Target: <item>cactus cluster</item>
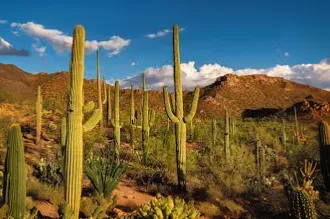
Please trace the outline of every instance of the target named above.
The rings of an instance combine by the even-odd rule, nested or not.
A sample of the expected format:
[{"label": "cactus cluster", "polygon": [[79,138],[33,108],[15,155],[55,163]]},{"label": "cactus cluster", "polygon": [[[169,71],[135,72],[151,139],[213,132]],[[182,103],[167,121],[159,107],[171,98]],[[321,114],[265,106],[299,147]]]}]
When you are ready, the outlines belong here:
[{"label": "cactus cluster", "polygon": [[181,218],[196,219],[200,218],[200,212],[194,208],[193,203],[186,204],[184,200],[179,198],[174,199],[170,196],[168,197],[162,197],[156,198],[152,200],[148,203],[141,207],[139,210],[128,216],[124,216],[123,218],[140,219],[156,218],[169,219],[177,219]]},{"label": "cactus cluster", "polygon": [[174,87],[175,99],[174,104],[171,105],[167,86],[163,88],[165,107],[167,115],[172,122],[175,123],[176,152],[177,170],[178,185],[180,190],[186,190],[186,179],[185,181],[186,173],[186,123],[190,123],[195,115],[197,107],[199,96],[199,87],[195,88],[193,100],[190,111],[188,115],[184,116],[183,103],[182,79],[182,75],[180,63],[179,40],[179,29],[178,25],[174,25],[173,32],[173,45],[174,67]]}]

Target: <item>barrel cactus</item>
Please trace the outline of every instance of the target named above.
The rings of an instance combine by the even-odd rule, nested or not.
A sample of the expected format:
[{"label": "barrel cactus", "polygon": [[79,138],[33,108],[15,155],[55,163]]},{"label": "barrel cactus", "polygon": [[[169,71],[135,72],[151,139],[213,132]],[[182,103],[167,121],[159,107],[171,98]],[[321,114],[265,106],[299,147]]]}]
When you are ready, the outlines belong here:
[{"label": "barrel cactus", "polygon": [[293,218],[298,219],[315,219],[318,217],[317,216],[314,209],[313,202],[311,201],[307,192],[303,190],[298,190],[293,192],[291,211]]},{"label": "barrel cactus", "polygon": [[180,198],[173,199],[170,195],[169,197],[164,197],[156,198],[152,200],[148,203],[143,206],[137,211],[131,215],[123,218],[144,218],[148,219],[155,218],[170,219],[187,218],[191,219],[200,218],[200,212],[194,208],[193,203],[186,204],[184,200]]}]

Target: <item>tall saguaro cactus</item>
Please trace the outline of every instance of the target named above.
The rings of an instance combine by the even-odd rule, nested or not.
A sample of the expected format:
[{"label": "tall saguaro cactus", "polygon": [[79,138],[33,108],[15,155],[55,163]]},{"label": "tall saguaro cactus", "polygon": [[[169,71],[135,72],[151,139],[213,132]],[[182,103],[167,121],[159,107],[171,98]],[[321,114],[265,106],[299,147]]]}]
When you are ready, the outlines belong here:
[{"label": "tall saguaro cactus", "polygon": [[173,112],[171,105],[168,92],[168,88],[164,86],[163,90],[165,106],[166,111],[168,116],[175,125],[176,147],[177,172],[178,184],[180,190],[186,190],[186,183],[185,179],[186,173],[186,123],[188,123],[192,120],[195,115],[197,107],[200,89],[197,87],[195,88],[193,100],[190,111],[188,115],[184,116],[183,103],[182,80],[182,76],[180,63],[179,40],[179,29],[178,25],[174,25],[173,32],[173,45],[174,67],[174,79],[175,101],[175,109]]},{"label": "tall saguaro cactus", "polygon": [[24,218],[25,209],[25,205],[26,187],[24,170],[25,166],[23,141],[20,126],[17,124],[13,124],[10,128],[8,135],[8,148],[6,160],[5,175],[6,173],[5,197],[5,201],[9,208],[9,213],[8,211],[9,218],[19,219]]},{"label": "tall saguaro cactus", "polygon": [[149,107],[148,92],[146,89],[146,84],[145,73],[143,73],[142,76],[142,88],[143,92],[142,99],[142,147],[143,163],[146,164],[148,158],[149,150],[149,141],[150,129],[154,122],[155,118],[155,112],[152,110],[149,115]]},{"label": "tall saguaro cactus", "polygon": [[41,88],[42,87],[38,86],[38,91],[36,105],[36,144],[38,144],[40,140],[41,135],[42,119],[42,103]]},{"label": "tall saguaro cactus", "polygon": [[95,110],[92,116],[83,124],[83,112],[84,102],[83,93],[84,71],[85,38],[85,31],[82,25],[77,25],[73,33],[73,39],[69,78],[68,93],[67,118],[67,136],[66,140],[65,179],[66,179],[65,186],[65,200],[70,213],[63,218],[78,219],[79,213],[82,186],[83,164],[83,133],[91,130],[98,124],[101,118],[101,113],[100,109]]},{"label": "tall saguaro cactus", "polygon": [[130,115],[130,140],[131,148],[134,149],[134,144],[135,132],[136,120],[135,105],[134,92],[134,88],[132,84],[131,87],[131,98]]},{"label": "tall saguaro cactus", "polygon": [[217,124],[217,120],[212,120],[212,146],[215,147],[217,142],[217,131],[218,133]]},{"label": "tall saguaro cactus", "polygon": [[120,88],[119,83],[117,80],[115,83],[115,88],[114,107],[114,117],[115,118],[111,119],[111,124],[114,129],[114,133],[115,149],[115,154],[117,162],[119,162],[119,157],[120,139],[120,131],[121,127],[120,120],[120,110],[119,103],[120,105],[119,96]]},{"label": "tall saguaro cactus", "polygon": [[97,73],[97,80],[98,96],[98,106],[101,113],[100,126],[100,128],[103,128],[103,109],[102,92],[102,88],[101,81],[100,68],[99,51],[98,49],[96,54],[97,56],[97,67],[96,65]]},{"label": "tall saguaro cactus", "polygon": [[296,107],[294,105],[294,111],[295,127],[294,132],[295,142],[294,140],[295,144],[299,144],[299,133],[300,135],[299,130],[299,122],[298,120]]},{"label": "tall saguaro cactus", "polygon": [[326,121],[322,121],[319,125],[319,137],[320,153],[320,157],[321,171],[326,189],[330,192],[330,131],[329,126]]},{"label": "tall saguaro cactus", "polygon": [[111,95],[111,88],[112,87],[108,86],[107,101],[107,121],[109,126],[111,124],[112,114],[112,110]]}]

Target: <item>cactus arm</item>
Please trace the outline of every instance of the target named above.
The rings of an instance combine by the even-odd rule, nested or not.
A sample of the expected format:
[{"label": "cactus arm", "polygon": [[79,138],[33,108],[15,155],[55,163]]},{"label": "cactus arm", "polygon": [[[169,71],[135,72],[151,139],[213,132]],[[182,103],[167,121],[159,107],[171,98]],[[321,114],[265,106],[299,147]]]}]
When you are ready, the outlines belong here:
[{"label": "cactus arm", "polygon": [[194,93],[193,101],[191,107],[190,111],[188,115],[184,117],[184,122],[187,123],[191,122],[196,113],[199,97],[200,89],[199,87],[196,87]]},{"label": "cactus arm", "polygon": [[165,109],[168,116],[170,120],[174,123],[178,123],[181,121],[173,114],[169,98],[168,89],[166,86],[163,88],[164,101]]},{"label": "cactus arm", "polygon": [[86,132],[87,132],[93,129],[99,122],[101,118],[101,113],[100,109],[96,109],[91,117],[87,120],[83,126],[83,131]]},{"label": "cactus arm", "polygon": [[87,113],[94,109],[95,105],[96,104],[92,101],[89,101],[88,103],[83,106],[83,113]]}]

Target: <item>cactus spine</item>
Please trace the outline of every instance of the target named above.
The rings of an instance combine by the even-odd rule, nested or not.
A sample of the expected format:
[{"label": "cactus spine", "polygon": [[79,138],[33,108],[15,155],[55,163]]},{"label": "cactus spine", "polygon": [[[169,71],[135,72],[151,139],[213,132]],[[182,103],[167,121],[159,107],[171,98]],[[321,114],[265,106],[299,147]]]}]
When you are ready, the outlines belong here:
[{"label": "cactus spine", "polygon": [[97,80],[98,96],[98,105],[101,115],[100,123],[98,124],[100,124],[100,128],[103,128],[103,109],[102,92],[101,81],[100,68],[99,51],[98,49],[96,54],[97,56]]},{"label": "cactus spine", "polygon": [[168,116],[175,125],[176,147],[177,173],[178,181],[178,185],[180,190],[186,190],[186,183],[185,179],[186,173],[186,123],[189,123],[195,115],[197,107],[199,95],[199,89],[197,86],[195,89],[193,100],[191,105],[191,109],[188,115],[184,116],[183,105],[182,80],[180,61],[179,42],[179,29],[178,25],[174,25],[173,32],[173,44],[174,66],[174,79],[175,101],[175,109],[173,112],[169,99],[168,88],[164,86],[163,90],[165,106],[166,111]]},{"label": "cactus spine", "polygon": [[146,164],[147,162],[148,157],[149,153],[149,139],[150,129],[154,122],[155,118],[155,113],[152,109],[150,113],[149,112],[149,107],[148,92],[146,88],[146,84],[145,73],[143,73],[142,76],[142,88],[143,92],[142,99],[142,149],[143,155],[142,160],[143,158],[143,163]]},{"label": "cactus spine", "polygon": [[135,131],[136,119],[135,104],[134,93],[134,89],[132,84],[131,87],[131,99],[130,116],[130,140],[131,148],[134,149],[134,145]]},{"label": "cactus spine", "polygon": [[326,189],[328,190],[326,191],[330,191],[330,164],[329,166],[330,160],[330,138],[329,127],[327,123],[328,122],[322,121],[319,125],[319,135],[320,155],[320,159],[321,171]]},{"label": "cactus spine", "polygon": [[226,109],[225,116],[225,134],[224,138],[225,148],[224,146],[225,155],[226,157],[230,156],[230,133],[229,116],[228,112]]},{"label": "cactus spine", "polygon": [[111,124],[114,129],[114,133],[115,149],[115,158],[118,163],[119,161],[119,157],[120,139],[120,131],[121,127],[120,123],[119,106],[120,102],[119,101],[119,96],[120,88],[119,83],[117,80],[115,83],[115,89],[114,108],[114,117],[111,121]]},{"label": "cactus spine", "polygon": [[217,131],[218,133],[217,126],[217,122],[216,120],[212,120],[212,145],[213,147],[216,146],[217,140]]},{"label": "cactus spine", "polygon": [[20,219],[24,218],[25,208],[25,199],[26,193],[24,167],[25,163],[24,158],[24,152],[23,141],[20,126],[17,124],[13,124],[10,128],[8,135],[8,150],[7,152],[5,172],[6,176],[5,197],[5,201],[9,208],[9,213],[8,211],[9,218]]},{"label": "cactus spine", "polygon": [[64,115],[61,119],[61,131],[60,129],[61,133],[60,135],[61,141],[61,146],[64,147],[65,147],[66,141],[66,135],[67,133],[66,124],[67,126],[66,122],[67,124],[66,118]]},{"label": "cactus spine", "polygon": [[79,213],[82,186],[83,164],[83,132],[89,131],[97,125],[100,120],[101,115],[99,109],[95,110],[91,118],[89,118],[83,126],[83,107],[84,105],[83,100],[84,64],[85,42],[85,31],[82,25],[77,25],[73,33],[73,40],[70,67],[68,93],[69,95],[67,109],[67,138],[66,143],[65,176],[66,181],[65,184],[65,199],[69,213],[63,218],[78,219]]},{"label": "cactus spine", "polygon": [[42,87],[38,86],[38,91],[36,105],[36,144],[38,144],[40,140],[41,135],[42,119],[42,103],[41,88]]}]

